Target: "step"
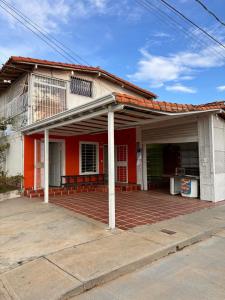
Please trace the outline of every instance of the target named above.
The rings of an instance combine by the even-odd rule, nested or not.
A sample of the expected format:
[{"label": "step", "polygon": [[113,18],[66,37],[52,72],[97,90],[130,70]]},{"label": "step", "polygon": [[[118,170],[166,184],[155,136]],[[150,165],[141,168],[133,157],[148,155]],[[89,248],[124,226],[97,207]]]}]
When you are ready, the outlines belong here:
[{"label": "step", "polygon": [[[100,192],[108,192],[108,185],[90,185],[88,186],[78,186],[77,188],[73,187],[63,188],[49,188],[49,194],[50,196],[71,195],[75,193]],[[137,191],[141,189],[140,185],[132,184],[128,185],[124,185],[120,184],[122,185],[116,185],[115,188],[116,192],[124,192]],[[31,198],[39,197],[43,197],[44,195],[44,191],[45,190],[41,189],[36,190],[28,189],[24,191],[24,196]]]}]

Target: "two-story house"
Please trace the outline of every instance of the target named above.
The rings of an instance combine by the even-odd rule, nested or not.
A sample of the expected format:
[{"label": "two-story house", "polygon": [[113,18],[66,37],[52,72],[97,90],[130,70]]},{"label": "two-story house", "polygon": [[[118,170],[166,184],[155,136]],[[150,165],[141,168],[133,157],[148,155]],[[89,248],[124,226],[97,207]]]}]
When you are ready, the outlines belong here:
[{"label": "two-story house", "polygon": [[139,189],[165,188],[174,194],[182,192],[187,195],[199,196],[201,200],[218,201],[225,199],[225,143],[224,102],[214,102],[203,105],[189,105],[172,103],[156,100],[156,95],[97,67],[83,66],[22,57],[11,57],[0,70],[0,91],[1,117],[8,122],[7,130],[3,132],[10,144],[5,167],[9,175],[23,174],[24,178],[24,190],[44,190],[45,201],[48,203],[49,187],[66,187],[97,184],[102,185],[107,184],[109,192],[109,222],[112,229],[115,225],[115,188],[124,190]]}]

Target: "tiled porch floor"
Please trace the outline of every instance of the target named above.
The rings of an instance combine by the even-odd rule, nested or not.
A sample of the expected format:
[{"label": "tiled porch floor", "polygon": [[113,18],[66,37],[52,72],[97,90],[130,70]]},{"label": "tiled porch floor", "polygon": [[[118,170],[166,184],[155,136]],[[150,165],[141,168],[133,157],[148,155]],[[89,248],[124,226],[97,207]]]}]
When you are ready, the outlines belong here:
[{"label": "tiled porch floor", "polygon": [[[212,203],[195,199],[185,198],[178,196],[172,196],[165,192],[151,191],[146,192],[142,191],[134,191],[132,192],[118,192],[116,195],[116,226],[121,229],[126,230],[136,226],[153,223],[178,216],[179,215],[187,214],[205,208],[217,205]],[[96,220],[108,224],[108,204],[107,193],[101,192],[94,192],[92,193],[77,193],[73,195],[59,196],[50,198],[50,202],[59,205]]]}]

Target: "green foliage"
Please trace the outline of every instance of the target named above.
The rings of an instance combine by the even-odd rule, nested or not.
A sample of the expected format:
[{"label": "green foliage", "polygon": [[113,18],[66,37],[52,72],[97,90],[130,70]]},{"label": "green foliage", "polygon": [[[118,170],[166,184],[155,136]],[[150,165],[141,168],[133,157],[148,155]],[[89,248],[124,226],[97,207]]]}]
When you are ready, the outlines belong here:
[{"label": "green foliage", "polygon": [[0,171],[1,173],[4,172],[4,168],[6,159],[7,151],[9,149],[10,145],[9,143],[3,143],[1,144],[0,145]]},{"label": "green foliage", "polygon": [[20,189],[22,184],[23,176],[19,174],[15,176],[7,176],[7,173],[3,172],[1,172],[0,177],[0,190],[5,190]]},{"label": "green foliage", "polygon": [[1,118],[0,121],[0,130],[4,131],[7,127],[7,125],[12,124],[14,123],[14,119],[10,118],[9,119]]}]

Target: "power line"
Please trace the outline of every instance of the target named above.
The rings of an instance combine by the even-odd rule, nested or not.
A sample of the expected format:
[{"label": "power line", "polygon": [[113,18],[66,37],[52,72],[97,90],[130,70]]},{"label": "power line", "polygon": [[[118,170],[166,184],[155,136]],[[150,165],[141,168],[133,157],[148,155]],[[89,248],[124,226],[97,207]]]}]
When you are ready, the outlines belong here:
[{"label": "power line", "polygon": [[0,4],[0,7],[10,15],[14,18],[21,24],[26,28],[36,35],[37,36],[43,41],[56,51],[56,52],[62,56],[67,60],[68,60],[68,57],[61,52],[61,51],[56,48],[58,47],[53,46],[49,41],[44,38],[34,30],[28,26],[22,21],[18,18],[6,8]]},{"label": "power line", "polygon": [[[0,4],[0,7],[10,15],[14,18],[27,29],[33,33],[43,41],[49,46],[68,61],[68,56],[73,59],[73,60],[69,59],[69,60],[73,64],[75,59],[76,63],[78,61],[66,51],[60,47],[45,34],[40,30],[42,28],[38,25],[33,25],[29,18],[23,14],[21,12],[21,15],[18,13],[16,8],[11,8],[9,4],[5,4],[6,3],[8,2],[1,0],[0,1],[7,6],[7,8]],[[103,87],[103,88],[111,93],[112,91],[108,86],[101,81],[98,81],[98,83],[101,88]],[[59,43],[64,47],[64,45],[59,41],[53,38],[51,38],[58,42]],[[91,64],[87,63],[88,67],[89,66]],[[80,57],[84,62],[85,60]],[[68,48],[68,47],[66,48],[70,50],[71,51],[73,51]],[[17,67],[12,66],[16,69]],[[23,19],[21,21],[20,17],[21,18]],[[31,29],[30,25],[31,26],[33,27]],[[95,78],[94,81],[96,81]],[[63,51],[64,53],[61,52]]]},{"label": "power line", "polygon": [[183,18],[185,20],[193,26],[199,30],[203,33],[209,38],[219,45],[221,47],[225,49],[225,45],[209,33],[194,22],[173,6],[166,1],[164,0],[160,0],[164,5],[176,14]]},{"label": "power line", "polygon": [[[14,15],[14,13],[18,16],[19,16],[19,14],[6,5],[9,8],[4,7],[1,3],[0,6],[0,7],[10,15],[14,18],[21,24],[37,36],[44,42],[50,46],[52,48],[59,54],[65,58],[67,61],[68,59],[68,54],[64,53],[66,52],[64,50],[54,43],[37,28],[27,21],[23,21]],[[73,62],[74,60],[79,63],[78,61],[73,58],[69,58],[69,62]],[[2,2],[4,1],[0,0],[0,2],[4,3]],[[10,12],[12,11],[15,13]],[[27,24],[28,22],[29,26]]]},{"label": "power line", "polygon": [[55,46],[57,46],[66,54],[71,58],[77,62],[80,63],[76,58],[69,53],[70,52],[77,57],[86,64],[89,65],[89,63],[84,59],[68,47],[61,43],[59,40],[52,36],[48,36],[50,35],[42,28],[36,23],[29,18],[29,17],[24,14],[17,8],[16,8],[11,4],[3,0],[0,0],[0,2],[4,3],[4,4],[16,14],[20,17],[31,26],[34,28],[43,36],[48,40],[52,42]]},{"label": "power line", "polygon": [[221,25],[225,26],[225,22],[224,22],[212,11],[201,1],[199,0],[195,0],[197,3],[201,5],[203,9],[217,20]]},{"label": "power line", "polygon": [[[208,47],[209,45],[204,41],[200,38],[198,38],[194,35],[190,33],[190,30],[185,27],[178,21],[169,15],[164,11],[157,6],[152,3],[152,2],[145,0],[133,0],[139,5],[140,5],[154,15],[155,15],[156,10],[158,13],[159,20],[160,18],[162,22],[168,25],[177,31],[177,28],[179,28],[187,37],[192,39],[196,41],[199,45],[199,43],[204,47]],[[218,49],[209,48],[209,51],[213,54],[219,55],[223,58],[225,58],[225,54],[224,56]]]}]

